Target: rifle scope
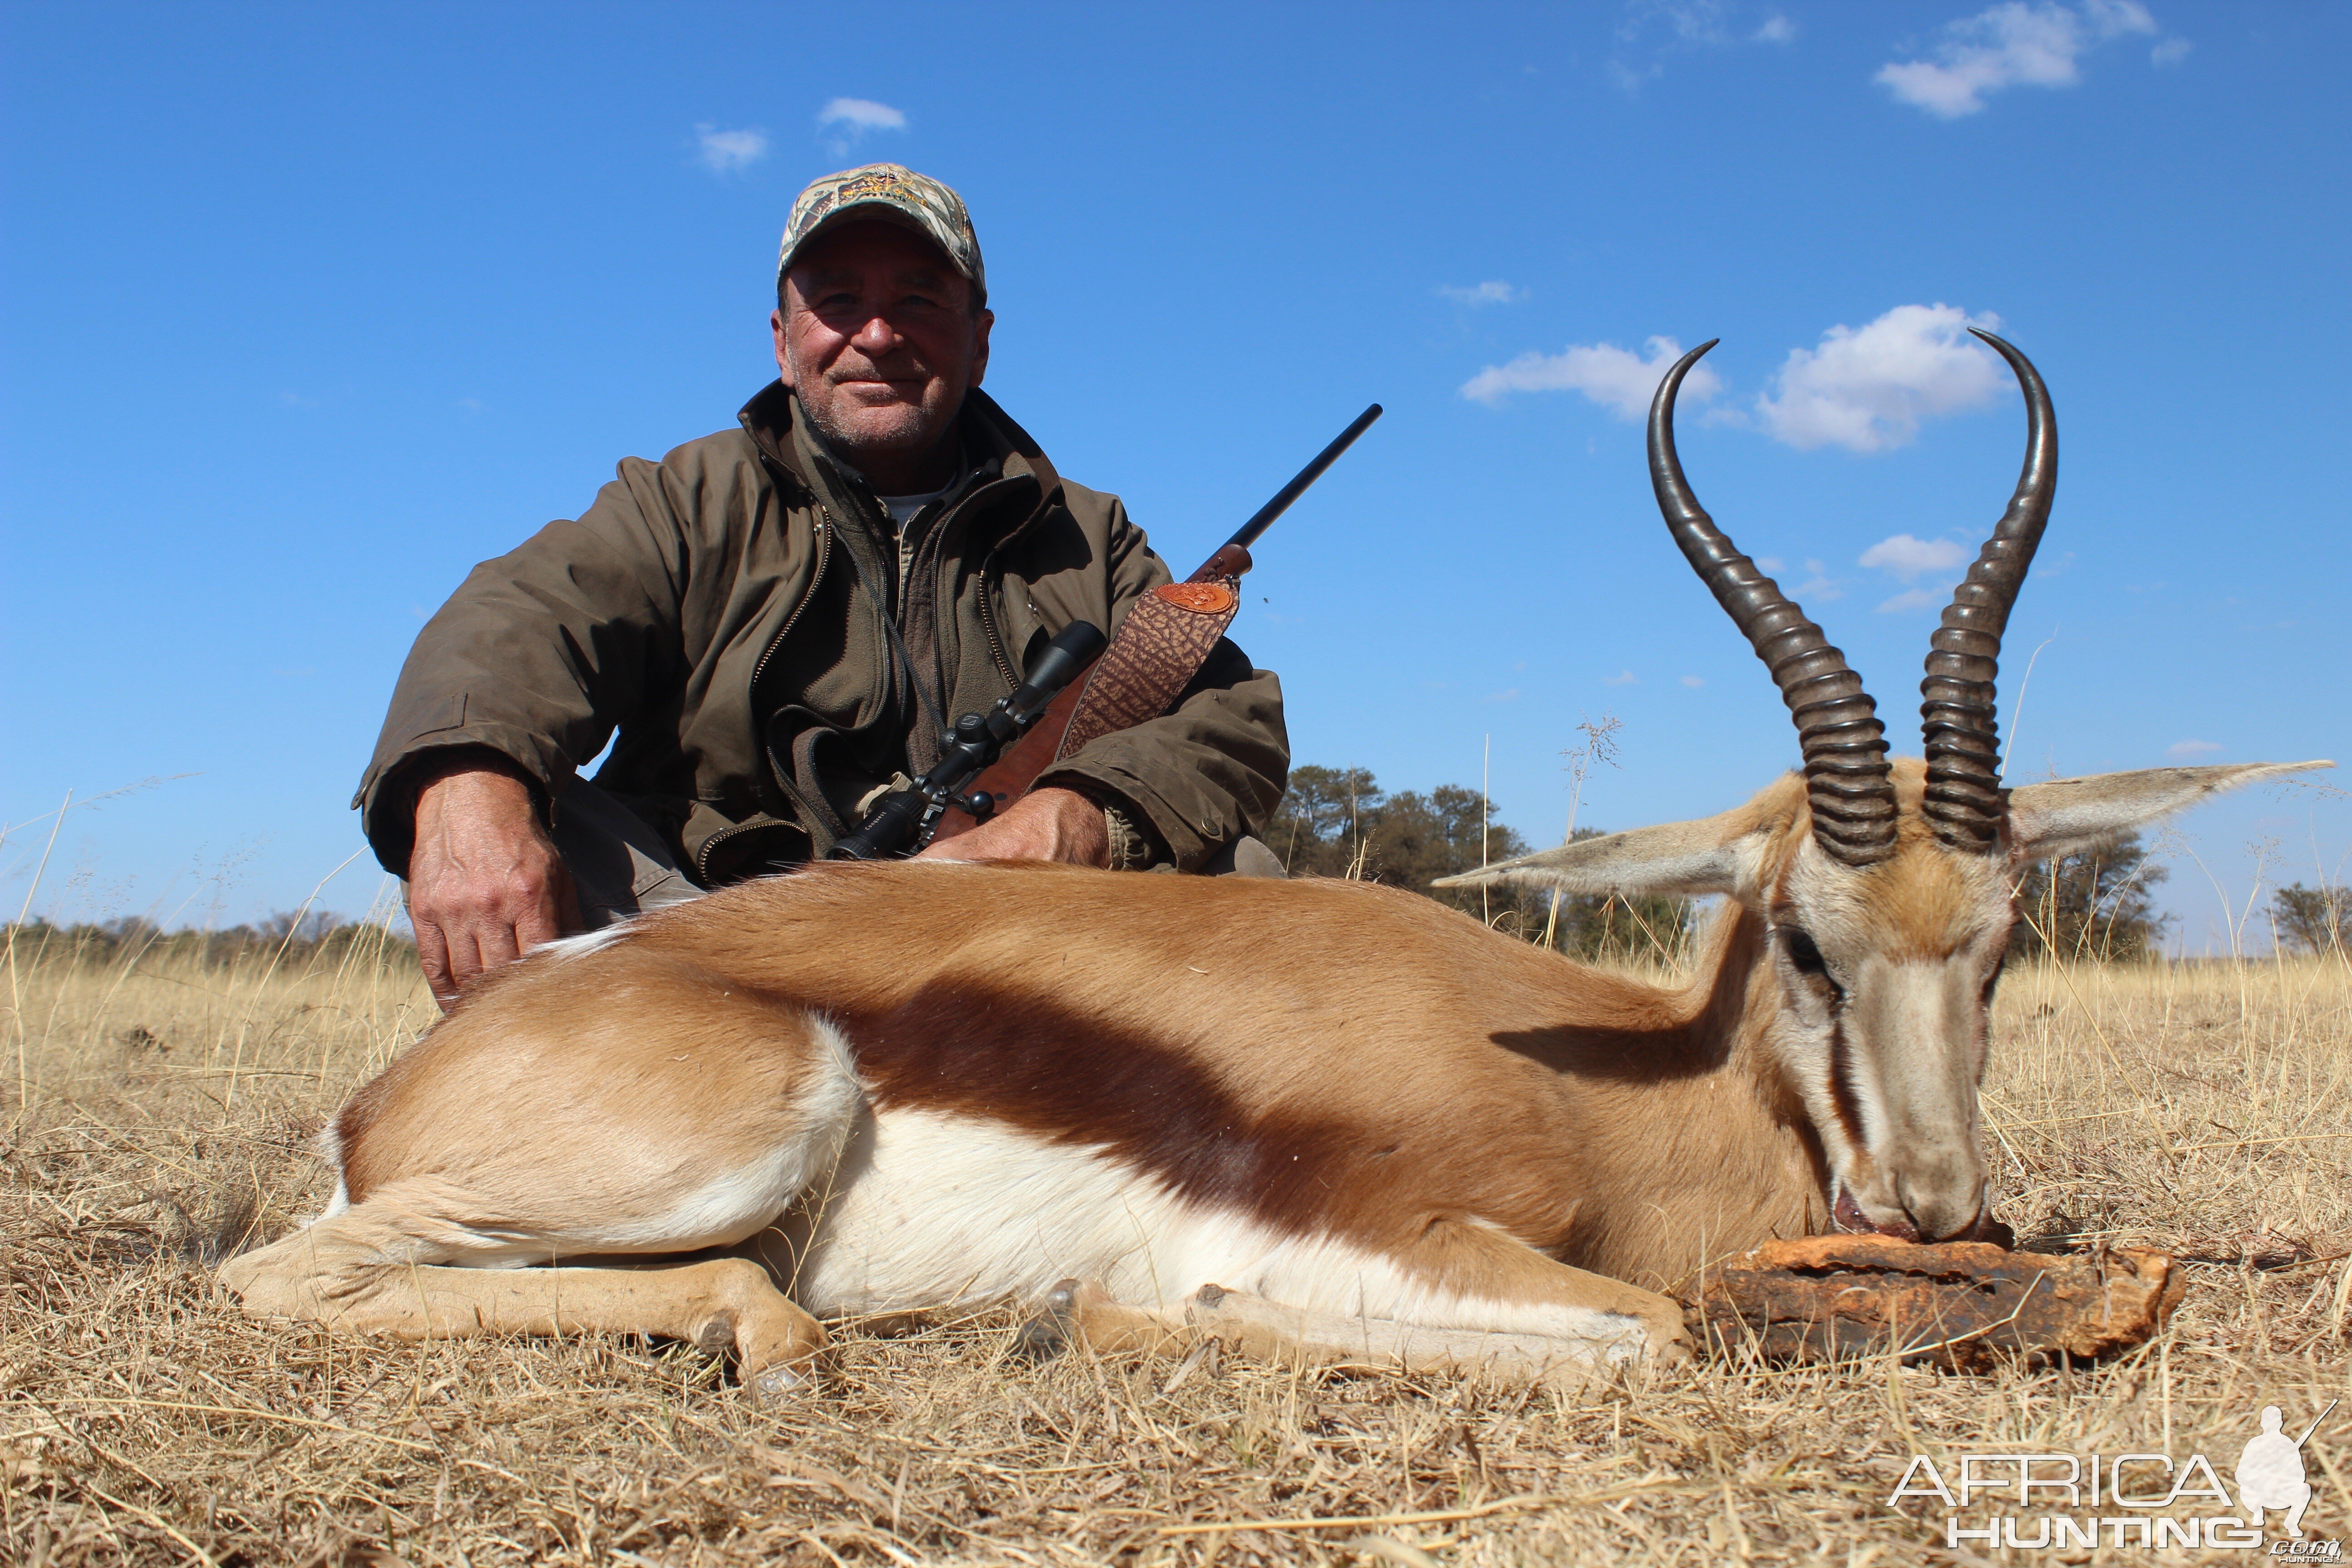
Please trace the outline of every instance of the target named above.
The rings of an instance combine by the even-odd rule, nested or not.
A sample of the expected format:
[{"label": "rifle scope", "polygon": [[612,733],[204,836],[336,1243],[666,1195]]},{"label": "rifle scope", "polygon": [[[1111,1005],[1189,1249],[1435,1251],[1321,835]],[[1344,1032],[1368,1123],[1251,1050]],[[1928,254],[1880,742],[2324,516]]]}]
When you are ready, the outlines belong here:
[{"label": "rifle scope", "polygon": [[1032,727],[1066,686],[1104,651],[1108,638],[1090,622],[1072,622],[1042,650],[1015,690],[998,700],[986,714],[966,713],[959,718],[936,765],[913,785],[888,793],[874,805],[857,829],[834,845],[826,858],[839,860],[873,860],[902,855],[923,842],[948,806],[958,807],[982,820],[993,812],[994,800],[982,793],[964,794],[977,777],[996,762],[1004,749]]}]

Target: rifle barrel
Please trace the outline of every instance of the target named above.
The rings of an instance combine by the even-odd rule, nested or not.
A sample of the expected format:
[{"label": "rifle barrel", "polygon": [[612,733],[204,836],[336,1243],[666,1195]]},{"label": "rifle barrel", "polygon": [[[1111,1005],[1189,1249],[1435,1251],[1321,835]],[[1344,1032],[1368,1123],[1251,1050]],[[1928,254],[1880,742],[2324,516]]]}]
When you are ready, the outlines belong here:
[{"label": "rifle barrel", "polygon": [[1360,415],[1233,535],[1226,544],[1246,550],[1302,493],[1315,482],[1383,412],[1382,406],[1375,402]]}]

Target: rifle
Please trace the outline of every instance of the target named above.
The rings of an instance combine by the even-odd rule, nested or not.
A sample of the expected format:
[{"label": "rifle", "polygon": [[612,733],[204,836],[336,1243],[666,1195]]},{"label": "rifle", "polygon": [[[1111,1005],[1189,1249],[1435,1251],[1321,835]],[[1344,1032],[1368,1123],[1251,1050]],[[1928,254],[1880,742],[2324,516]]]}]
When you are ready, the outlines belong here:
[{"label": "rifle", "polygon": [[[1249,519],[1181,584],[1165,584],[1136,605],[1108,655],[1071,678],[1030,729],[966,785],[964,794],[934,818],[929,837],[934,840],[956,837],[1026,792],[1042,773],[1096,735],[1158,715],[1190,679],[1239,606],[1234,584],[1254,564],[1249,547],[1383,414],[1381,405],[1373,403]],[[1185,633],[1191,668],[1159,698],[1159,707],[1142,712],[1131,700],[1127,706],[1137,717],[1099,710],[1117,707],[1116,701],[1098,701],[1089,721],[1081,721],[1081,709],[1095,689],[1097,671],[1150,635],[1150,622],[1163,618],[1171,605],[1177,618],[1200,622]],[[1169,666],[1164,647],[1158,665]]]},{"label": "rifle", "polygon": [[835,843],[826,858],[843,860],[879,860],[921,846],[943,813],[959,805],[992,810],[992,801],[971,801],[964,793],[1005,748],[1037,723],[1055,698],[1101,654],[1109,640],[1090,622],[1071,623],[1045,647],[1017,689],[998,700],[987,714],[961,714],[938,763],[913,785],[887,794],[871,808],[856,832]]}]

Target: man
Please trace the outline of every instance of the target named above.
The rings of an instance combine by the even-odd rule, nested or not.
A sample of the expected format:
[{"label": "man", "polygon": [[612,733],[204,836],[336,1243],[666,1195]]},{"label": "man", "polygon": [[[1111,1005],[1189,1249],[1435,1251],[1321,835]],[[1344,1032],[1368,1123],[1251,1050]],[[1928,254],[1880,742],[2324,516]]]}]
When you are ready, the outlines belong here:
[{"label": "man", "polygon": [[2249,1527],[2261,1530],[2265,1510],[2285,1510],[2284,1528],[2290,1538],[2304,1539],[2300,1522],[2312,1497],[2301,1453],[2302,1443],[2311,1435],[2308,1429],[2302,1439],[2288,1437],[2283,1431],[2284,1413],[2280,1406],[2267,1405],[2260,1413],[2260,1434],[2246,1443],[2235,1471],[2242,1506],[2246,1510]]},{"label": "man", "polygon": [[[1062,479],[1032,439],[981,391],[992,325],[980,250],[961,199],[946,185],[893,164],[827,175],[800,194],[783,235],[772,331],[780,379],[751,398],[734,428],[678,447],[656,464],[630,458],[580,520],[551,523],[513,552],[477,567],[416,639],[355,803],[382,863],[404,878],[425,974],[446,1008],[467,981],[540,942],[823,855],[894,779],[920,775],[937,758],[941,725],[1008,692],[1038,647],[1074,619],[1115,632],[1129,604],[1171,575],[1114,497]],[[1166,715],[1101,738],[1044,774],[1030,795],[932,853],[1187,871],[1279,867],[1249,836],[1272,814],[1287,777],[1279,683],[1223,641]],[[593,784],[576,774],[619,732]]]}]

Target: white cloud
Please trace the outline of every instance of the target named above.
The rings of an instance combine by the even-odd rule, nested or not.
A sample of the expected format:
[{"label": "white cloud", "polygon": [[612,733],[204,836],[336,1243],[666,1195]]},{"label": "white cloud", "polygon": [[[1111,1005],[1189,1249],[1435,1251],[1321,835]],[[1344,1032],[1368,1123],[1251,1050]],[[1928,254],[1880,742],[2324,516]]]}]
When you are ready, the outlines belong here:
[{"label": "white cloud", "polygon": [[1436,291],[1440,296],[1463,305],[1478,306],[1516,302],[1528,297],[1526,290],[1516,288],[1505,280],[1489,280],[1468,286],[1441,285]]},{"label": "white cloud", "polygon": [[1774,378],[1774,392],[1758,395],[1755,407],[1765,429],[1777,439],[1803,450],[1830,443],[1865,452],[1903,445],[1914,438],[1921,419],[1988,404],[2004,382],[1995,356],[1965,334],[1969,325],[1995,329],[2000,319],[1989,313],[1971,317],[1958,308],[1939,304],[1898,306],[1857,330],[1839,324],[1824,333],[1818,350],[1793,349]]},{"label": "white cloud", "polygon": [[1750,27],[1739,14],[1752,9],[1741,0],[1626,0],[1615,34],[1617,47],[1606,63],[1606,70],[1618,88],[1629,94],[1638,93],[1645,84],[1664,75],[1666,54],[1697,48],[1723,48],[1747,44],[1790,44],[1797,36],[1798,26],[1780,9],[1764,9],[1761,21]]},{"label": "white cloud", "polygon": [[762,158],[768,151],[769,142],[764,131],[750,128],[722,131],[707,122],[696,126],[699,158],[712,172],[722,174],[738,171]]},{"label": "white cloud", "polygon": [[1723,0],[1627,0],[1625,14],[1617,26],[1616,35],[1620,41],[1633,43],[1641,39],[1652,20],[1663,20],[1680,39],[1686,42],[1720,42],[1725,37],[1722,26]]},{"label": "white cloud", "polygon": [[2176,37],[2162,39],[2152,47],[2150,55],[2152,64],[2162,67],[2177,64],[2191,51],[2192,46],[2189,40]]},{"label": "white cloud", "polygon": [[1822,602],[1833,601],[1843,597],[1843,591],[1841,584],[1828,576],[1824,561],[1810,559],[1803,563],[1810,578],[1796,589],[1792,596],[1801,603],[1805,601]]},{"label": "white cloud", "polygon": [[1694,675],[1686,675],[1680,678],[1680,682],[1685,688],[1696,689],[1701,688],[1706,684],[1704,679]]},{"label": "white cloud", "polygon": [[1949,586],[1928,585],[1911,589],[1890,597],[1876,606],[1876,614],[1892,614],[1940,606],[1949,602]]},{"label": "white cloud", "polygon": [[1629,668],[1622,670],[1618,675],[1601,678],[1601,684],[1612,686],[1628,686],[1639,683],[1639,678]]},{"label": "white cloud", "polygon": [[[1681,43],[1722,46],[1740,41],[1740,33],[1734,24],[1734,14],[1743,7],[1728,0],[1628,0],[1626,14],[1616,29],[1618,39],[1629,43],[1640,41],[1652,20],[1663,22]],[[1760,26],[1748,37],[1750,41],[1781,42],[1794,36],[1794,26],[1781,12],[1770,11]]]},{"label": "white cloud", "polygon": [[1606,65],[1613,84],[1629,95],[1636,94],[1645,83],[1664,75],[1663,64],[1654,63],[1643,68],[1637,68],[1613,58]]},{"label": "white cloud", "polygon": [[2153,36],[2158,26],[2139,0],[2083,0],[2079,5],[2009,0],[1948,25],[1933,59],[1885,64],[1874,77],[1898,99],[1948,120],[1980,111],[1986,94],[2021,84],[2056,88],[2072,85],[2080,79],[2076,61],[2085,51],[2126,35]]},{"label": "white cloud", "polygon": [[2219,743],[2195,739],[2184,739],[2167,747],[2167,755],[2177,761],[2185,761],[2220,752],[2222,748]]},{"label": "white cloud", "polygon": [[856,132],[887,129],[904,130],[908,122],[903,111],[875,100],[847,98],[836,98],[828,101],[818,112],[817,122],[821,129],[838,124]]},{"label": "white cloud", "polygon": [[841,97],[827,101],[820,110],[815,120],[820,132],[831,132],[824,140],[828,150],[834,156],[843,156],[868,133],[878,131],[905,131],[908,123],[904,111],[875,100]]},{"label": "white cloud", "polygon": [[1892,614],[1940,606],[1948,603],[1958,579],[1957,571],[1968,558],[1967,547],[1951,540],[1921,540],[1906,533],[1898,533],[1870,547],[1857,560],[1864,567],[1885,571],[1908,585],[1927,574],[1937,574],[1937,580],[1907,588],[1876,605],[1876,613]]},{"label": "white cloud", "polygon": [[1907,584],[1927,572],[1948,572],[1961,565],[1968,556],[1964,546],[1950,540],[1921,540],[1906,533],[1898,533],[1868,548],[1859,558],[1858,563],[1865,567],[1888,571]]},{"label": "white cloud", "polygon": [[[1500,366],[1488,366],[1460,387],[1461,395],[1496,406],[1512,392],[1573,390],[1630,421],[1643,418],[1661,378],[1683,352],[1675,338],[1654,336],[1646,340],[1647,358],[1608,343],[1571,346],[1556,356],[1529,352]],[[1722,391],[1721,380],[1703,363],[1694,368],[1684,382],[1684,395],[1694,399],[1708,399]]]}]

